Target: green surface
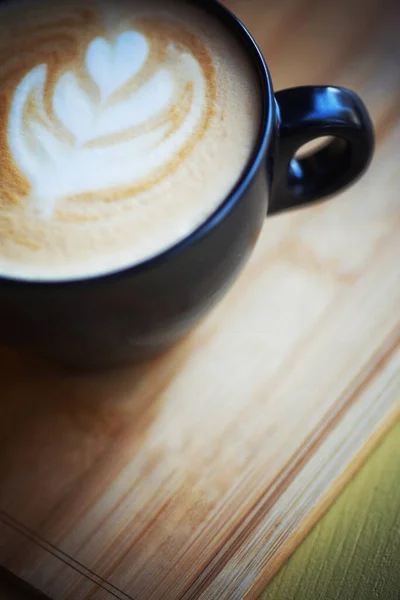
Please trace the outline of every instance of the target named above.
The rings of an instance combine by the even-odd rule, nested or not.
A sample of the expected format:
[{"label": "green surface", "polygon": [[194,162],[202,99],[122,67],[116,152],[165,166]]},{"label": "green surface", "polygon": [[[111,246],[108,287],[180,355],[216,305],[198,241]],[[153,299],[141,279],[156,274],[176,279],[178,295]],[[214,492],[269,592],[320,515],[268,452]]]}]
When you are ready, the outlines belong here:
[{"label": "green surface", "polygon": [[274,579],[260,599],[265,600],[400,600],[400,423],[398,423],[348,486],[336,502]]}]

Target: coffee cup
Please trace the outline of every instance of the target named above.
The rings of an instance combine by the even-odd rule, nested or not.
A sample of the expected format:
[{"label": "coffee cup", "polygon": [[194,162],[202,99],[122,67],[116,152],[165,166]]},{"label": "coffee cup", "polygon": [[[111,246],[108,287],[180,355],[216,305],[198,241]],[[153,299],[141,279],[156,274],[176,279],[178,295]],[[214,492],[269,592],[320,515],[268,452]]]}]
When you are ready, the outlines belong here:
[{"label": "coffee cup", "polygon": [[[373,125],[362,100],[351,90],[330,86],[297,87],[275,93],[265,59],[251,35],[235,16],[216,0],[185,1],[77,0],[4,0],[0,2],[0,250],[0,342],[39,354],[67,365],[92,368],[116,365],[160,353],[184,336],[224,295],[247,261],[261,231],[265,217],[327,198],[356,181],[370,163],[374,146]],[[296,152],[303,144],[329,135],[329,144],[302,159]]]}]

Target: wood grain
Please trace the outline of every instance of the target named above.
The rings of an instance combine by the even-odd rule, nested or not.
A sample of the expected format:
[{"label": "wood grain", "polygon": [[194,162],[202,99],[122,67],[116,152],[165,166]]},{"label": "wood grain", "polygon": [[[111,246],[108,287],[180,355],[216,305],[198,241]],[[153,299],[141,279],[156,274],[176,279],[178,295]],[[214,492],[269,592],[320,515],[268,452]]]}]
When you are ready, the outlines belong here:
[{"label": "wood grain", "polygon": [[400,423],[397,424],[350,484],[323,520],[318,524],[293,557],[284,567],[259,600],[307,600],[311,598],[329,600],[367,600],[400,600],[400,571],[398,567],[400,552],[400,496],[399,475],[400,453]]},{"label": "wood grain", "polygon": [[115,598],[142,600],[238,599],[255,597],[339,488],[356,456],[399,415],[400,357],[400,205],[398,181],[400,133],[399,6],[390,2],[348,0],[340,2],[232,0],[228,3],[253,31],[270,65],[276,88],[307,83],[330,83],[350,86],[363,96],[376,122],[378,146],[373,166],[363,180],[334,201],[268,220],[251,262],[227,298],[184,343],[149,364],[94,376],[63,373],[3,349],[0,355],[0,563],[56,600],[99,600]]}]

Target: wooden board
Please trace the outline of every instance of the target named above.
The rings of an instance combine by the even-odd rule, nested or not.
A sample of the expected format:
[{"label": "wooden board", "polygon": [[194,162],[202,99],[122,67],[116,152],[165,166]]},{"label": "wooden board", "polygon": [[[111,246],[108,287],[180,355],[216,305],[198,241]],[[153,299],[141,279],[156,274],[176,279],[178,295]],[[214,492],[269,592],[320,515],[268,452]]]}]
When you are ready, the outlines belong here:
[{"label": "wooden board", "polygon": [[399,560],[400,554],[400,491],[399,480],[400,448],[400,422],[398,422],[352,480],[325,516],[317,525],[295,553],[291,560],[287,562],[261,596],[259,600],[308,600],[312,599],[335,600],[349,599],[354,600],[399,600],[400,580]]},{"label": "wooden board", "polygon": [[399,4],[374,0],[341,0],[334,3],[309,0],[230,0],[230,5],[250,27],[265,52],[277,88],[307,83],[330,83],[351,86],[364,97],[376,123],[378,148],[371,170],[359,184],[332,202],[268,220],[254,255],[238,283],[219,306],[183,343],[149,364],[113,373],[85,376],[62,373],[3,349],[0,353],[0,563],[56,600],[193,600],[254,599],[400,411],[400,198],[398,173],[400,138]]}]

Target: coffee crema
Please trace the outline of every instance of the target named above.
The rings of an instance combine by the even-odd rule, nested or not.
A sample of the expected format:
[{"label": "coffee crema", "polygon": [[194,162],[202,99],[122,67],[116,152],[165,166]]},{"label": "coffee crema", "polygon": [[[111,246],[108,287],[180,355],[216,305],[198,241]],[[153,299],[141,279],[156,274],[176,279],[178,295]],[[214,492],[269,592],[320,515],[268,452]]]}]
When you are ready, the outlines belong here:
[{"label": "coffee crema", "polygon": [[0,275],[29,279],[50,280],[83,278],[102,274],[136,264],[170,247],[200,225],[222,202],[244,170],[256,141],[261,113],[257,77],[236,39],[215,18],[183,1],[89,0],[82,2],[63,0],[22,0],[0,4]]}]

